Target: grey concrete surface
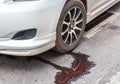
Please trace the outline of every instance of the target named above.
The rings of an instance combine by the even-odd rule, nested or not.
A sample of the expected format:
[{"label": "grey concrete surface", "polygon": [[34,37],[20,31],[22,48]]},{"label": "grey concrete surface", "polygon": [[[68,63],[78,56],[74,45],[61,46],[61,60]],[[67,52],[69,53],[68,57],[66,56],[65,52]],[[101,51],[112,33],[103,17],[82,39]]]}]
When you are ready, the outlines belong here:
[{"label": "grey concrete surface", "polygon": [[[90,73],[81,76],[74,81],[71,81],[71,84],[111,84],[112,77],[117,79],[119,76],[118,72],[120,71],[120,3],[118,3],[118,4],[111,8],[108,12],[111,12],[115,14],[104,21],[102,22],[108,22],[105,24],[100,26],[101,23],[94,27],[95,28],[99,26],[101,29],[100,31],[96,33],[91,37],[87,38],[86,36],[84,37],[83,38],[80,44],[73,52],[79,53],[78,52],[86,54],[90,56],[89,59],[89,60],[94,62],[96,65],[89,70]],[[49,51],[44,53],[40,55],[33,57],[13,57],[5,55],[0,55],[0,84],[54,84],[56,74],[60,71],[51,65],[51,64],[44,62],[40,59],[41,57],[55,64],[65,67],[71,67],[71,63],[74,61],[73,57],[69,54],[59,54],[51,50]],[[117,15],[117,16],[115,15],[116,13]],[[113,19],[108,19],[111,18]]]}]

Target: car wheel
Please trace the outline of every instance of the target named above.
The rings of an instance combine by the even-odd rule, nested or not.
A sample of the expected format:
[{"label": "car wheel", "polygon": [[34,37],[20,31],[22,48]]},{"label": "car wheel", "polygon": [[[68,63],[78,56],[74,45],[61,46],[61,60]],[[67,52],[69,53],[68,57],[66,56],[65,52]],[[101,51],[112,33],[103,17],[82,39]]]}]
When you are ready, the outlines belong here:
[{"label": "car wheel", "polygon": [[65,4],[60,17],[59,20],[57,27],[56,34],[56,44],[55,48],[58,52],[63,53],[69,52],[73,50],[79,43],[83,33],[85,29],[86,21],[86,12],[85,8],[83,4],[80,0],[70,0]]}]

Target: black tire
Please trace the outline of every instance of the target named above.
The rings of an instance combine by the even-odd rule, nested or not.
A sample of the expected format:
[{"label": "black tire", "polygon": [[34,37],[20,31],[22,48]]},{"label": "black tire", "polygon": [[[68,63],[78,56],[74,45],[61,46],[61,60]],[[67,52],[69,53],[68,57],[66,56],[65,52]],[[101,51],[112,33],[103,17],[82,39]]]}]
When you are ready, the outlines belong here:
[{"label": "black tire", "polygon": [[[61,53],[66,53],[71,51],[75,48],[76,48],[79,43],[83,33],[85,29],[86,21],[86,12],[85,8],[83,4],[80,0],[70,0],[65,4],[60,17],[59,20],[57,27],[56,34],[56,43],[55,50],[56,50]],[[77,24],[77,23],[81,18],[82,22],[81,22]],[[70,23],[68,24],[64,24],[64,22]],[[63,35],[66,34],[63,32],[66,32],[67,35]],[[81,13],[79,16],[80,11]],[[78,27],[81,29],[76,28]],[[80,34],[79,32],[80,30]]]}]

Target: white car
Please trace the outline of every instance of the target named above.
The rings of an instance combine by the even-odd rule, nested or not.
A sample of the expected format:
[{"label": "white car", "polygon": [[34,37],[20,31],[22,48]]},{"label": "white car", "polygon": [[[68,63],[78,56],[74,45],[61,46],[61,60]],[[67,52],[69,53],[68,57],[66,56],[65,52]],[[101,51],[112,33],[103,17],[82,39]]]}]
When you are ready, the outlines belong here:
[{"label": "white car", "polygon": [[39,54],[53,48],[59,52],[62,53],[70,52],[71,51],[79,44],[80,40],[81,37],[85,29],[85,25],[103,12],[115,4],[120,1],[120,0],[0,0],[0,53],[3,54],[13,55],[20,56],[30,56],[34,55]]}]

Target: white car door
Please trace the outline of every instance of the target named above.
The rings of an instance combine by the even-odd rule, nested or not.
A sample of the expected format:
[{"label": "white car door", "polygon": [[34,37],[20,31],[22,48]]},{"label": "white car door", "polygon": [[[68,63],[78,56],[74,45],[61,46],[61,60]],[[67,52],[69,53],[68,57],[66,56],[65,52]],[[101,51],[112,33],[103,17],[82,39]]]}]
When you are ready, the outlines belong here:
[{"label": "white car door", "polygon": [[109,1],[112,1],[110,0],[88,0],[88,5],[90,9],[90,11],[95,11],[96,10],[101,6]]},{"label": "white car door", "polygon": [[88,23],[90,21],[96,17],[109,8],[117,2],[120,1],[120,0],[87,0],[88,6]]}]

